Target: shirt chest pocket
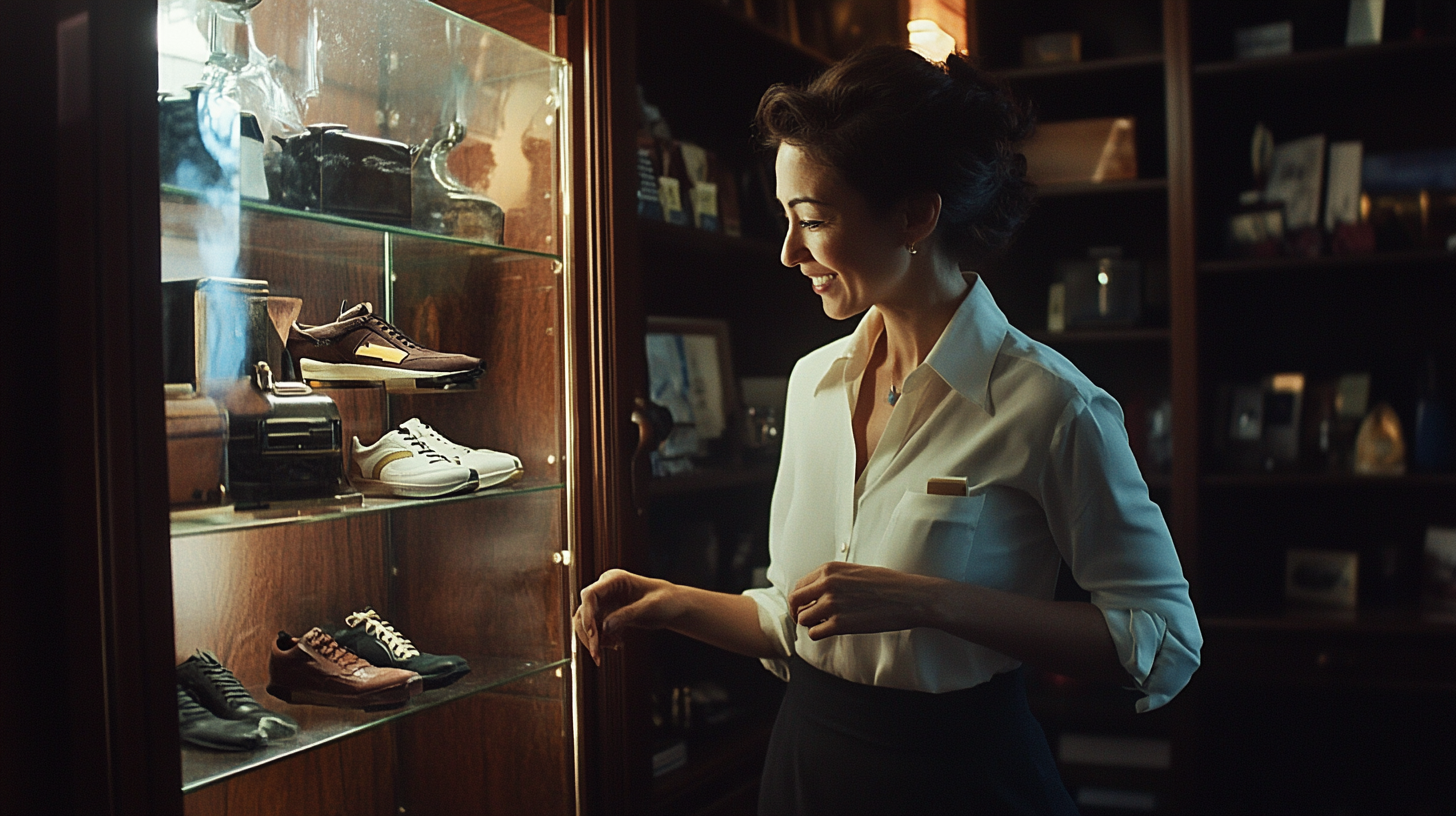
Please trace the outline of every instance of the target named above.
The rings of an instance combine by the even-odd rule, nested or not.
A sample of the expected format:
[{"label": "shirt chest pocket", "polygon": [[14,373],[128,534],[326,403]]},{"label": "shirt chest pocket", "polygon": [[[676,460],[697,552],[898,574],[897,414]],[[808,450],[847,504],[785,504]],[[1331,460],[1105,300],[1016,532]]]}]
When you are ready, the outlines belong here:
[{"label": "shirt chest pocket", "polygon": [[879,565],[909,573],[960,581],[964,581],[968,572],[969,559],[985,498],[984,494],[972,496],[952,496],[907,492],[897,504],[887,527]]}]

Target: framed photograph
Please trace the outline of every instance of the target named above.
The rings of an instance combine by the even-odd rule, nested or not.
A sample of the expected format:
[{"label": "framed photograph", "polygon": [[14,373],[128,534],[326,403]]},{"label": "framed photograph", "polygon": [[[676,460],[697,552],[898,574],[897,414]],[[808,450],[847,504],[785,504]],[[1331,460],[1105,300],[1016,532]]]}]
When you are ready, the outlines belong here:
[{"label": "framed photograph", "polygon": [[[736,382],[734,378],[728,322],[719,319],[648,316],[646,346],[649,381],[649,399],[672,412],[675,429],[656,451],[660,460],[687,460],[725,453],[737,437],[733,430],[741,409]],[[654,475],[669,475],[675,469],[672,461],[654,465]]]},{"label": "framed photograph", "polygon": [[1351,551],[1341,551],[1306,549],[1290,549],[1286,554],[1285,596],[1294,605],[1351,610],[1356,607],[1358,584],[1358,553]]},{"label": "framed photograph", "polygon": [[1322,133],[1287,142],[1276,146],[1271,160],[1270,175],[1264,197],[1267,202],[1283,202],[1285,212],[1284,229],[1291,231],[1319,225],[1326,147],[1326,138]]}]

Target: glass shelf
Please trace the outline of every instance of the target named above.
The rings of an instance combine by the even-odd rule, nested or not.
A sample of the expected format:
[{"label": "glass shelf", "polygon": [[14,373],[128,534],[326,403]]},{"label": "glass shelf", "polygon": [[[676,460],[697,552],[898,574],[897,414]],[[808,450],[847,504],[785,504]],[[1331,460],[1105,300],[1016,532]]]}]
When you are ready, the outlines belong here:
[{"label": "glass shelf", "polygon": [[512,658],[463,655],[471,666],[471,672],[450,686],[421,693],[401,708],[377,712],[319,706],[285,704],[267,693],[263,688],[249,688],[250,693],[265,707],[293,718],[301,725],[297,737],[278,741],[264,748],[247,752],[219,752],[183,744],[182,752],[182,791],[186,793],[277,761],[455,700],[500,687],[570,663],[570,658],[547,661],[529,661]]},{"label": "glass shelf", "polygon": [[[320,212],[293,209],[254,199],[240,198],[241,210],[369,231],[396,235],[499,252],[515,253],[559,261],[563,257],[559,254],[428,232],[403,226],[359,220]],[[204,196],[198,192],[170,185],[162,184],[161,189],[164,207],[171,203],[181,203],[179,199],[205,203]]]},{"label": "glass shelf", "polygon": [[333,500],[316,500],[273,503],[267,507],[256,509],[237,509],[232,506],[173,511],[171,518],[171,534],[173,538],[215,534],[270,526],[331,521],[356,515],[443,504],[508,498],[513,496],[565,489],[563,483],[543,480],[518,482],[508,487],[489,488],[471,493],[434,498],[403,498],[367,497],[356,494],[339,497]]}]

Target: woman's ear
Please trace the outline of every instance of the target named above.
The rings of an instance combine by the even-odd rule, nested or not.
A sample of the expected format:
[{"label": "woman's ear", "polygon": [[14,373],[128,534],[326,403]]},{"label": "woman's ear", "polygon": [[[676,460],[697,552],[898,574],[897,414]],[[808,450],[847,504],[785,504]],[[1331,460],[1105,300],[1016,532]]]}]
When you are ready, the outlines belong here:
[{"label": "woman's ear", "polygon": [[942,205],[941,195],[933,189],[912,194],[905,200],[905,241],[907,245],[919,243],[927,239],[936,229]]}]

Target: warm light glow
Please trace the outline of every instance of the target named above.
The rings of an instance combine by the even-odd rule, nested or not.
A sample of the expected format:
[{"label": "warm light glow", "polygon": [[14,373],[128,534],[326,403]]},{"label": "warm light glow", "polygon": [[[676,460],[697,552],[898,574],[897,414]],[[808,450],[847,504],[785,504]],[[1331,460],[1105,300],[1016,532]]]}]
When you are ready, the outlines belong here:
[{"label": "warm light glow", "polygon": [[1272,387],[1275,392],[1303,392],[1305,380],[1303,373],[1282,373],[1280,374],[1275,374],[1272,379]]},{"label": "warm light glow", "polygon": [[937,25],[933,20],[910,20],[907,25],[910,48],[927,59],[936,62],[944,62],[947,57],[956,50],[956,40]]}]

